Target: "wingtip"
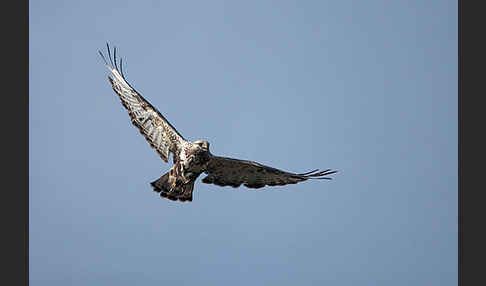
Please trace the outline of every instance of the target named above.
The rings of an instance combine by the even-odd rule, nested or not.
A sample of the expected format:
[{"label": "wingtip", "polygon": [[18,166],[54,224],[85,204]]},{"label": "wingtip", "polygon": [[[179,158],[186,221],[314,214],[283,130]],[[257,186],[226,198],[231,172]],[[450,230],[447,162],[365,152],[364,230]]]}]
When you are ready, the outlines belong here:
[{"label": "wingtip", "polygon": [[111,55],[110,46],[109,48],[109,44],[108,42],[106,43],[109,59],[112,67],[114,66],[113,63]]},{"label": "wingtip", "polygon": [[314,172],[310,172],[304,173],[304,175],[300,174],[298,175],[306,179],[323,179],[332,180],[332,178],[330,177],[324,177],[327,176],[331,175],[338,172],[336,170],[327,169],[322,171],[316,170],[312,171]]},{"label": "wingtip", "polygon": [[118,71],[117,59],[116,55],[117,51],[117,49],[115,45],[114,47],[114,57],[113,55],[114,59],[115,69],[117,69]]}]

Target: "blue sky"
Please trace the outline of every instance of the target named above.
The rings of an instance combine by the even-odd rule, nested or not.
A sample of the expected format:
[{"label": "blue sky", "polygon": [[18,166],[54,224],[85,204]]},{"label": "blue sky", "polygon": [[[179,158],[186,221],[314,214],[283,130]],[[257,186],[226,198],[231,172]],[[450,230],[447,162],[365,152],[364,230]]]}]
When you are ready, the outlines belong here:
[{"label": "blue sky", "polygon": [[[30,285],[292,285],[457,285],[457,1],[43,1],[30,1],[29,87],[30,275]],[[309,181],[294,185],[256,190],[225,188],[196,182],[193,202],[184,204],[159,198],[147,184],[171,168],[158,157],[135,128],[107,82],[107,71],[97,53],[107,41],[116,46],[124,60],[127,79],[189,140],[208,139],[213,154],[256,161],[293,172],[330,168],[339,170],[332,181]]]}]

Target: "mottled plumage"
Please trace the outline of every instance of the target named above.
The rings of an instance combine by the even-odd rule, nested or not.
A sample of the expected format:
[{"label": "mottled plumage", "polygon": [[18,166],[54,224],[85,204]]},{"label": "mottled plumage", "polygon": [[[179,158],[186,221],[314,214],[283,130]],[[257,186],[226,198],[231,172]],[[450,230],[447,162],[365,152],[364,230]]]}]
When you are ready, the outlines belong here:
[{"label": "mottled plumage", "polygon": [[99,52],[111,74],[108,78],[114,91],[119,97],[123,105],[127,110],[132,122],[164,161],[168,162],[171,152],[173,156],[173,167],[158,179],[150,183],[152,188],[162,196],[171,200],[192,201],[192,195],[195,181],[202,172],[208,175],[202,179],[202,183],[236,187],[242,185],[249,188],[261,188],[265,186],[271,186],[293,184],[310,179],[332,179],[326,176],[336,172],[329,169],[322,171],[315,170],[310,172],[298,174],[280,170],[255,162],[222,157],[212,155],[209,150],[209,144],[206,140],[187,141],[168,121],[164,116],[127,82],[123,73],[123,63],[120,58],[120,70],[118,66],[115,47],[112,60],[110,48],[107,43],[108,56],[110,61],[110,65],[101,51]]}]

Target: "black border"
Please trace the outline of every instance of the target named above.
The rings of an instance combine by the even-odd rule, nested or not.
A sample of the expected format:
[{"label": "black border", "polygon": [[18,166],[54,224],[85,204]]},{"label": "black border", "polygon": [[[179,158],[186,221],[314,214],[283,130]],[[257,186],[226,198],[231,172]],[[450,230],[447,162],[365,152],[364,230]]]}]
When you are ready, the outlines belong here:
[{"label": "black border", "polygon": [[459,181],[458,202],[458,275],[459,285],[486,285],[486,281],[484,273],[484,255],[480,246],[485,243],[486,237],[483,233],[485,223],[481,215],[483,201],[480,197],[486,189],[480,180],[482,174],[483,152],[486,141],[484,137],[485,129],[484,125],[486,121],[484,117],[486,105],[478,102],[485,97],[486,91],[484,87],[485,77],[485,59],[486,46],[484,42],[484,11],[480,5],[481,1],[466,1],[458,0],[458,7],[458,85],[459,89],[458,104],[459,135],[458,150],[458,176]]},{"label": "black border", "polygon": [[8,160],[2,160],[3,165],[2,180],[7,182],[7,186],[2,185],[1,191],[3,195],[1,212],[2,224],[3,263],[1,280],[3,285],[29,285],[29,267],[28,260],[29,242],[28,238],[29,226],[28,222],[29,210],[29,174],[28,163],[29,146],[28,142],[29,130],[29,92],[28,71],[29,1],[10,1],[4,8],[5,13],[1,19],[2,32],[2,61],[1,70],[6,74],[2,74],[2,126],[1,139],[3,152]]},{"label": "black border", "polygon": [[463,214],[463,182],[462,177],[463,163],[462,159],[463,131],[463,119],[462,121],[463,106],[462,99],[463,101],[462,82],[463,71],[462,62],[462,37],[463,31],[462,16],[463,12],[462,7],[462,0],[458,0],[458,285],[464,285],[463,268]]}]

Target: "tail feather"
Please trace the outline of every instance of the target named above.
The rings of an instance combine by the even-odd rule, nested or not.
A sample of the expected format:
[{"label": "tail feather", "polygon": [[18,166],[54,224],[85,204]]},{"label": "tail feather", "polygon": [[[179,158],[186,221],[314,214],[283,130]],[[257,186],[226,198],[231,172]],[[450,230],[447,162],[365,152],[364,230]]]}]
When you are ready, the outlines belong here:
[{"label": "tail feather", "polygon": [[172,183],[174,178],[170,177],[168,171],[158,179],[150,183],[154,191],[160,194],[160,196],[171,200],[175,201],[179,200],[183,202],[188,201],[192,201],[192,196],[194,185],[194,180],[184,185],[174,187]]}]

